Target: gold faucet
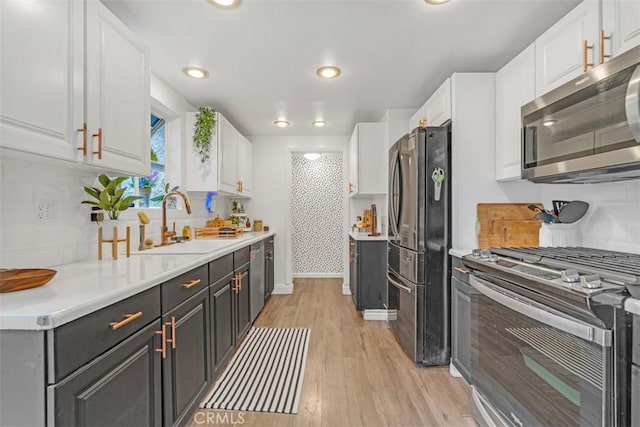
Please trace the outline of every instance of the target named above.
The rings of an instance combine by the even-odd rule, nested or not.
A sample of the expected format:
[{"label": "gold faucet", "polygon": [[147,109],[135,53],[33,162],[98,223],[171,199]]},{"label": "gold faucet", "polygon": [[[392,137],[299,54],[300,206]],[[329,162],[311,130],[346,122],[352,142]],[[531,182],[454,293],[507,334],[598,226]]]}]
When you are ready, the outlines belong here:
[{"label": "gold faucet", "polygon": [[169,241],[169,238],[175,236],[175,231],[168,231],[167,222],[167,214],[166,216],[167,202],[168,198],[175,195],[178,195],[182,197],[184,201],[186,210],[188,214],[191,214],[191,210],[190,203],[186,195],[179,191],[171,191],[166,194],[163,198],[162,203],[162,215],[161,238],[161,242],[159,246],[164,246],[174,243]]}]

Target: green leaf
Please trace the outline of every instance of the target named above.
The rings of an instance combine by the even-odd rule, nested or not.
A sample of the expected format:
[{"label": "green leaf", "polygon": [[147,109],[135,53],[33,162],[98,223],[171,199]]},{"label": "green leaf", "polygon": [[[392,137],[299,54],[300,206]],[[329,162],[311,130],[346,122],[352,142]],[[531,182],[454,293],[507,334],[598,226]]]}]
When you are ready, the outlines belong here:
[{"label": "green leaf", "polygon": [[105,174],[101,174],[98,178],[99,182],[106,188],[110,182],[111,181],[109,177]]},{"label": "green leaf", "polygon": [[118,189],[114,195],[111,202],[112,205],[116,205],[121,198],[124,193],[126,189],[122,188],[120,189]]},{"label": "green leaf", "polygon": [[100,190],[96,188],[92,187],[84,187],[84,191],[91,196],[98,200],[100,199]]},{"label": "green leaf", "polygon": [[129,205],[135,201],[142,198],[141,196],[128,196],[118,201],[118,203],[113,207],[120,211],[123,211],[129,208]]}]

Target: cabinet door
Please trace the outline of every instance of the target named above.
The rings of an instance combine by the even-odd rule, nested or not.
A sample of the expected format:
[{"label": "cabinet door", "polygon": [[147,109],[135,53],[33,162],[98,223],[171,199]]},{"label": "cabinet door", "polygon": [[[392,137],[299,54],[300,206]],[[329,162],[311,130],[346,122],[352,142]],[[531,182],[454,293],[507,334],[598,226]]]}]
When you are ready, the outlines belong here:
[{"label": "cabinet door", "polygon": [[248,197],[251,195],[252,177],[252,144],[247,138],[239,134],[239,142],[238,146],[239,152],[239,179],[241,183],[241,194]]},{"label": "cabinet door", "polygon": [[[185,151],[185,161],[183,186],[186,191],[218,191],[218,135],[219,124],[215,129],[216,134],[212,135],[210,156],[209,160],[203,163],[200,156],[194,147],[193,142],[193,133],[196,120],[196,112],[185,113],[186,140],[184,145]],[[215,117],[219,117],[218,113]]]},{"label": "cabinet door", "polygon": [[386,275],[387,253],[387,244],[383,241],[362,241],[357,243],[357,260],[356,264],[357,272],[359,310],[374,309],[383,309],[387,299],[387,282]]},{"label": "cabinet door", "polygon": [[355,189],[355,193],[360,194],[386,194],[387,190],[387,170],[388,166],[386,132],[385,125],[381,123],[358,123],[358,158],[357,162],[358,172],[358,181]]},{"label": "cabinet door", "polygon": [[77,131],[84,126],[83,75],[84,71],[83,44],[84,37],[83,2],[71,0],[64,1],[34,0],[27,2],[20,0],[0,1],[0,95],[0,146],[36,154],[68,160],[82,159],[77,148],[82,146],[82,133]]},{"label": "cabinet door", "polygon": [[132,33],[98,0],[88,0],[87,6],[86,26],[87,30],[86,45],[87,58],[86,63],[87,93],[86,92],[88,130],[91,142],[91,149],[87,155],[86,161],[99,167],[131,175],[149,175],[150,168],[150,74],[148,49],[137,41]]},{"label": "cabinet door", "polygon": [[164,425],[179,425],[184,419],[198,403],[204,392],[206,392],[211,379],[210,372],[210,359],[209,296],[208,289],[205,289],[168,313],[162,318],[166,333],[167,341],[167,353],[163,363]]},{"label": "cabinet door", "polygon": [[[536,96],[540,96],[553,89],[581,75],[585,70],[584,54],[585,50],[584,44],[585,40],[590,48],[586,49],[586,64],[597,64],[597,54],[599,47],[598,35],[599,31],[599,2],[595,0],[585,0],[576,7],[535,41],[536,69]],[[591,70],[592,65],[587,67]]]},{"label": "cabinet door", "polygon": [[427,126],[441,126],[447,121],[451,119],[451,86],[450,79],[446,79],[444,83],[439,87],[429,99],[425,105],[425,117]]},{"label": "cabinet door", "polygon": [[454,277],[451,278],[452,306],[452,361],[454,365],[460,372],[464,376],[467,381],[471,381],[470,328],[471,311],[470,290],[470,285],[464,283]]},{"label": "cabinet door", "polygon": [[236,293],[236,332],[235,342],[238,343],[247,332],[251,326],[250,311],[250,290],[249,271],[245,270],[240,274],[241,284],[238,291]]},{"label": "cabinet door", "polygon": [[234,314],[233,310],[234,300],[233,283],[229,277],[221,281],[225,284],[220,287],[214,285],[212,288],[211,298],[212,330],[213,334],[212,341],[212,359],[214,375],[223,367],[228,358],[232,354],[234,347]]},{"label": "cabinet door", "polygon": [[359,126],[358,123],[355,127],[350,140],[349,147],[349,178],[348,191],[350,196],[358,193],[358,181],[359,174],[358,168],[359,166],[358,160],[359,144],[358,136],[359,130]]},{"label": "cabinet door", "polygon": [[359,304],[358,293],[358,278],[357,245],[357,241],[350,237],[349,248],[349,267],[350,289],[352,297],[356,310],[360,310]]},{"label": "cabinet door", "polygon": [[532,44],[496,73],[496,181],[502,181],[520,179],[521,175],[521,107],[535,98],[535,48]]},{"label": "cabinet door", "polygon": [[162,420],[162,392],[161,355],[155,348],[160,348],[161,340],[156,331],[160,330],[160,321],[156,320],[140,331],[111,350],[76,371],[58,384],[49,387],[49,404],[52,408],[53,418],[51,425],[64,426],[146,426],[160,425]]},{"label": "cabinet door", "polygon": [[219,178],[220,190],[229,193],[237,194],[239,189],[238,156],[239,156],[238,143],[239,134],[229,121],[219,113],[219,127],[219,153],[220,157],[219,162]]},{"label": "cabinet door", "polygon": [[[640,44],[640,0],[603,0],[603,12],[602,16],[604,37],[610,37],[610,39],[604,41],[604,54],[615,56]],[[599,55],[598,60],[603,63],[606,58]]]}]

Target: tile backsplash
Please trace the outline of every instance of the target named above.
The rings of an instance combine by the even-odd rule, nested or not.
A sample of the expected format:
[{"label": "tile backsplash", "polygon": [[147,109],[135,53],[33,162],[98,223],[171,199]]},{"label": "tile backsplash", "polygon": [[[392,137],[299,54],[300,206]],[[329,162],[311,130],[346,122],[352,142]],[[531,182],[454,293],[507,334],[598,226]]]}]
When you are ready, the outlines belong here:
[{"label": "tile backsplash", "polygon": [[[26,159],[3,156],[0,160],[0,267],[46,267],[93,259],[97,259],[97,224],[90,222],[90,207],[79,203],[87,198],[82,188],[87,185],[92,185],[99,172],[87,170],[80,166]],[[189,193],[193,213],[188,216],[179,199],[177,208],[168,212],[169,228],[174,221],[178,231],[188,222],[192,228],[204,226],[206,220],[215,216],[204,209],[206,193]],[[138,249],[139,223],[136,209],[129,209],[121,214],[120,218],[126,220],[126,225],[131,226],[132,250]],[[144,209],[152,222],[146,226],[146,235],[158,242],[161,223],[161,209]],[[214,213],[217,206],[226,209],[227,204],[224,198],[215,198],[214,203]],[[105,253],[110,254],[105,244]]]}]

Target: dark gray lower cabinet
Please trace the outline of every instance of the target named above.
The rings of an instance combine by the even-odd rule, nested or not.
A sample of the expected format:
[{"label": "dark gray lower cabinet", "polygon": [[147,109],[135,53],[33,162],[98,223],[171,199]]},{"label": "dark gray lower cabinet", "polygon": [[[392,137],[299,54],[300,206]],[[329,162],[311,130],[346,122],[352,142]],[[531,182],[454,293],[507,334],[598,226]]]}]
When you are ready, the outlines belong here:
[{"label": "dark gray lower cabinet", "polygon": [[459,258],[452,257],[452,265],[454,270],[451,277],[451,306],[452,352],[452,363],[469,383],[471,383],[471,349],[470,345],[471,337],[470,323],[471,319],[471,287],[468,281],[468,272]]},{"label": "dark gray lower cabinet", "polygon": [[232,271],[228,275],[212,285],[211,290],[211,302],[210,307],[211,311],[212,349],[212,361],[214,378],[219,370],[223,367],[234,349],[234,318],[233,307],[235,298],[233,275]]},{"label": "dark gray lower cabinet", "polygon": [[274,238],[270,236],[267,240],[265,244],[265,300],[272,294],[274,287]]},{"label": "dark gray lower cabinet", "polygon": [[153,426],[162,424],[162,393],[161,354],[154,349],[161,347],[161,336],[155,333],[162,327],[159,318],[104,354],[98,357],[59,383],[49,387],[49,393],[53,395],[55,425],[62,426]]},{"label": "dark gray lower cabinet", "polygon": [[357,310],[360,311],[367,309],[384,309],[384,305],[386,301],[387,290],[386,267],[387,262],[386,255],[386,249],[387,245],[386,241],[358,241],[350,237],[349,255],[350,265],[350,288],[353,300]]},{"label": "dark gray lower cabinet", "polygon": [[239,286],[236,287],[235,300],[236,316],[235,341],[236,343],[240,342],[251,326],[250,309],[250,292],[249,269],[249,265],[247,264],[239,269],[237,272],[240,282]]},{"label": "dark gray lower cabinet", "polygon": [[210,334],[209,311],[209,292],[207,287],[200,292],[161,317],[162,318],[166,336],[166,357],[163,361],[164,425],[178,425],[182,423],[185,416],[189,414],[198,404],[201,397],[207,389],[211,378],[210,374],[209,345]]}]

